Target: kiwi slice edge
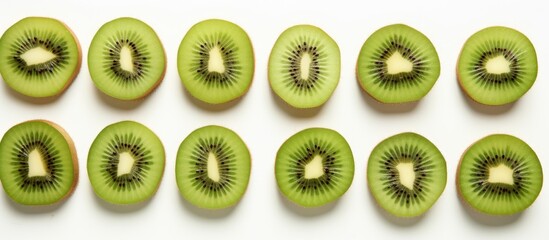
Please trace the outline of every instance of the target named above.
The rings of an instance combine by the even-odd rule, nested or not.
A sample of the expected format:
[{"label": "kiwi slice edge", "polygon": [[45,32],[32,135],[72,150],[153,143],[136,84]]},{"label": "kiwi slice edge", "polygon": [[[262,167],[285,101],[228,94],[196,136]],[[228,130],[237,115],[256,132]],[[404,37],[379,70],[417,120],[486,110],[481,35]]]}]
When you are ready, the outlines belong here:
[{"label": "kiwi slice edge", "polygon": [[[77,153],[73,140],[66,131],[59,125],[51,121],[42,119],[35,119],[22,122],[10,128],[4,135],[0,141],[0,148],[7,147],[2,145],[7,144],[13,141],[4,138],[15,137],[11,135],[26,131],[25,128],[31,124],[33,128],[40,128],[44,127],[52,129],[43,131],[53,131],[52,134],[59,134],[58,138],[64,140],[63,145],[61,150],[66,150],[69,152],[60,154],[70,158],[71,177],[70,175],[70,186],[63,187],[62,195],[55,195],[61,191],[58,190],[54,193],[47,193],[49,196],[38,199],[28,199],[33,198],[37,196],[30,196],[22,193],[18,193],[18,197],[12,196],[12,191],[6,188],[12,189],[14,183],[10,182],[14,179],[8,178],[7,173],[3,176],[2,164],[0,164],[0,182],[4,185],[4,190],[13,201],[23,205],[50,205],[59,204],[63,202],[73,194],[79,182],[79,167]],[[46,169],[49,175],[56,174],[51,172],[51,166]],[[49,179],[54,178],[56,179],[64,176],[57,174]],[[57,158],[59,157],[59,153],[50,153]],[[39,182],[44,179],[33,182],[38,185],[43,186]],[[53,141],[50,136],[47,136],[49,141]],[[20,140],[17,144],[23,144]],[[12,186],[7,186],[3,184],[9,184]],[[39,152],[42,156],[45,153]],[[0,163],[5,160],[0,159]],[[15,133],[11,132],[13,131],[18,131]],[[59,170],[58,167],[54,170]],[[62,159],[60,164],[64,161]]]}]

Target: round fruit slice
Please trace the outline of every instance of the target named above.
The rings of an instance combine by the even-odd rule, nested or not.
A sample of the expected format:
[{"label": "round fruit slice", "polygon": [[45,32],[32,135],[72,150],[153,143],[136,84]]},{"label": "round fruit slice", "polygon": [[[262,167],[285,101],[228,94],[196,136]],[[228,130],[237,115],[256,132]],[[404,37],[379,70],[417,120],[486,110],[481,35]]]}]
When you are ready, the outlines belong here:
[{"label": "round fruit slice", "polygon": [[310,128],[301,131],[292,136],[282,144],[277,153],[275,165],[275,172],[277,183],[283,195],[296,204],[306,207],[315,207],[323,205],[336,200],[344,194],[348,189],[352,182],[354,174],[354,159],[349,145],[345,139],[337,132],[331,129],[319,128]]},{"label": "round fruit slice", "polygon": [[237,203],[243,196],[247,188],[250,176],[251,168],[251,157],[248,148],[241,138],[232,130],[218,126],[205,126],[194,131],[186,137],[180,146],[177,154],[176,167],[176,178],[180,193],[186,200],[197,207],[211,209],[219,209],[228,207]]},{"label": "round fruit slice", "polygon": [[218,104],[228,102],[237,98],[246,93],[250,86],[253,79],[254,69],[254,57],[252,44],[248,36],[244,30],[234,23],[223,20],[215,19],[211,19],[197,23],[190,29],[182,40],[179,47],[178,54],[178,69],[181,80],[184,86],[193,97],[210,104]]},{"label": "round fruit slice", "polygon": [[296,25],[285,30],[279,37],[275,43],[271,52],[269,60],[268,76],[272,90],[282,99],[290,105],[296,108],[312,108],[321,106],[330,98],[338,84],[340,77],[340,51],[338,45],[329,35],[319,28],[311,25]]},{"label": "round fruit slice", "polygon": [[163,78],[166,68],[166,59],[163,45],[154,30],[147,24],[137,19],[126,17],[113,20],[103,25],[97,32],[92,40],[88,54],[88,65],[91,77],[96,87],[104,93],[112,97],[123,100],[130,100],[142,98],[147,95],[159,85]]},{"label": "round fruit slice", "polygon": [[456,179],[458,191],[463,200],[475,209],[486,214],[499,215],[510,215],[518,213],[526,209],[535,201],[541,190],[543,182],[543,176],[541,164],[536,154],[527,143],[513,136],[501,134],[494,134],[481,139],[470,146],[464,153],[459,164]]},{"label": "round fruit slice", "polygon": [[24,95],[32,97],[52,97],[60,94],[69,86],[80,70],[81,62],[81,51],[79,43],[76,37],[68,27],[63,23],[55,19],[42,17],[27,17],[12,25],[3,35],[0,39],[0,73],[7,85],[16,91]]},{"label": "round fruit slice", "polygon": [[536,80],[538,67],[536,53],[534,47],[528,38],[521,33],[513,29],[505,27],[488,27],[474,34],[467,40],[462,49],[457,66],[457,74],[459,82],[462,88],[473,100],[482,104],[491,105],[502,105],[516,101],[530,89]]},{"label": "round fruit slice", "polygon": [[72,139],[61,127],[51,122],[43,120],[33,120],[18,124],[7,131],[0,142],[0,179],[5,191],[11,199],[20,204],[27,205],[47,205],[59,202],[72,194],[78,182],[78,163],[76,151]]},{"label": "round fruit slice", "polygon": [[447,173],[446,162],[442,154],[434,144],[424,137],[415,133],[408,132],[395,135],[388,138],[379,143],[373,150],[368,160],[367,173],[368,186],[377,203],[388,212],[399,217],[415,217],[423,214],[434,205],[444,190],[447,182]]},{"label": "round fruit slice", "polygon": [[163,175],[165,164],[165,155],[164,148],[159,138],[149,129],[145,126],[139,123],[131,121],[122,121],[108,126],[101,131],[95,139],[92,144],[89,151],[87,165],[88,175],[92,186],[96,194],[105,201],[116,204],[132,204],[144,201],[152,197],[159,186]]},{"label": "round fruit slice", "polygon": [[418,30],[402,24],[394,24],[382,28],[373,33],[365,42],[362,47],[357,62],[357,78],[362,88],[377,101],[384,103],[400,103],[417,101],[424,97],[431,90],[438,78],[440,73],[440,65],[437,52],[430,40]]}]

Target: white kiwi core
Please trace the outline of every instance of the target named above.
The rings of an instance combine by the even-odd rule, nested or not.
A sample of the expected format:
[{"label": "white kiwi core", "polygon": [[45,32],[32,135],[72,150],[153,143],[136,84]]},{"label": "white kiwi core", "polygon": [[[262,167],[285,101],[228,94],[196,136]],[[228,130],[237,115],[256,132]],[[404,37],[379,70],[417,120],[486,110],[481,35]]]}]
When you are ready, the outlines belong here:
[{"label": "white kiwi core", "polygon": [[31,49],[30,49],[25,52],[19,56],[26,62],[27,66],[28,66],[40,64],[48,62],[57,57],[56,55],[49,51],[41,47],[36,47]]},{"label": "white kiwi core", "polygon": [[29,153],[28,158],[28,164],[29,168],[28,173],[28,177],[40,177],[47,176],[48,169],[47,168],[42,155],[38,149],[34,149]]},{"label": "white kiwi core", "polygon": [[322,160],[323,160],[321,156],[317,155],[310,161],[310,162],[305,165],[304,174],[304,178],[307,179],[313,179],[318,178],[324,175],[324,172]]},{"label": "white kiwi core", "polygon": [[398,170],[400,184],[411,190],[413,190],[415,178],[415,174],[414,170],[413,163],[409,162],[405,163],[400,163],[396,166],[397,172]]},{"label": "white kiwi core", "polygon": [[407,73],[412,71],[413,69],[413,63],[407,59],[402,56],[398,51],[396,51],[386,60],[387,70],[389,74],[392,74]]},{"label": "white kiwi core", "polygon": [[511,185],[515,184],[514,183],[513,174],[513,170],[504,164],[499,164],[498,166],[489,168],[489,176],[487,181],[490,183],[501,183]]},{"label": "white kiwi core", "polygon": [[503,55],[499,55],[499,56],[489,59],[486,63],[485,68],[488,73],[493,74],[501,74],[508,73],[510,72],[510,68],[511,62],[508,61]]},{"label": "white kiwi core", "polygon": [[208,71],[211,72],[223,73],[225,72],[225,68],[221,50],[218,46],[214,46],[209,52],[208,67]]}]

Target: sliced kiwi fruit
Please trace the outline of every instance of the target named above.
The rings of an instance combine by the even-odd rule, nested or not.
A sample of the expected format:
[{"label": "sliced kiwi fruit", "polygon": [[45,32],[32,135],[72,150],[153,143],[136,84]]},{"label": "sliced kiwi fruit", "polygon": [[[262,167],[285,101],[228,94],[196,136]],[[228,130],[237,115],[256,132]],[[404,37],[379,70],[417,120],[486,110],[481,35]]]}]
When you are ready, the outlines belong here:
[{"label": "sliced kiwi fruit", "polygon": [[55,19],[43,17],[28,17],[19,21],[13,25],[4,33],[0,39],[0,73],[7,85],[17,92],[24,95],[32,97],[52,97],[61,94],[72,82],[80,70],[81,62],[81,50],[78,40],[69,27],[60,21]]},{"label": "sliced kiwi fruit", "polygon": [[184,86],[193,97],[207,103],[214,104],[218,104],[225,103],[238,98],[246,93],[250,86],[253,79],[254,71],[254,56],[252,44],[246,32],[239,26],[231,22],[218,19],[208,19],[200,22],[191,27],[182,40],[179,47],[177,63],[179,75]]},{"label": "sliced kiwi fruit", "polygon": [[115,19],[104,24],[97,32],[92,40],[88,54],[88,66],[91,77],[96,87],[104,93],[114,98],[124,100],[132,100],[142,98],[151,93],[160,83],[164,76],[166,68],[166,58],[163,46],[155,31],[148,25],[140,20],[128,17],[123,17]]},{"label": "sliced kiwi fruit", "polygon": [[389,137],[378,144],[372,151],[368,160],[367,169],[367,180],[370,191],[378,204],[389,213],[399,217],[416,217],[422,215],[434,205],[444,190],[447,182],[447,173],[446,162],[442,154],[434,144],[424,137],[416,133],[406,132]]},{"label": "sliced kiwi fruit", "polygon": [[540,161],[532,148],[522,140],[513,136],[504,134],[494,134],[483,138],[472,144],[463,154],[457,170],[456,181],[459,194],[464,201],[479,212],[492,215],[511,215],[521,212],[530,206],[537,198],[541,190],[543,182],[543,174]]},{"label": "sliced kiwi fruit", "polygon": [[479,103],[487,105],[502,105],[516,101],[530,89],[536,80],[538,67],[536,52],[533,45],[525,35],[514,29],[498,26],[484,28],[472,35],[465,43],[460,54],[457,66],[457,76],[461,87],[471,99]]},{"label": "sliced kiwi fruit", "polygon": [[88,156],[87,165],[87,169],[89,178],[94,191],[99,197],[107,202],[115,204],[133,204],[145,201],[152,197],[159,186],[162,179],[165,165],[165,155],[164,148],[159,138],[147,127],[139,123],[132,121],[122,121],[110,125],[106,127],[100,132],[91,145]]},{"label": "sliced kiwi fruit", "polygon": [[15,125],[6,132],[0,142],[0,179],[7,195],[15,202],[25,205],[48,205],[60,202],[72,194],[78,182],[79,171],[77,156],[74,144],[69,135],[57,124],[44,120],[32,120]]},{"label": "sliced kiwi fruit", "polygon": [[275,175],[278,186],[283,195],[293,202],[304,207],[318,207],[334,201],[341,197],[348,189],[352,182],[354,175],[354,158],[350,147],[344,137],[334,130],[323,128],[308,128],[295,134],[285,141],[279,149],[276,156],[275,167]]},{"label": "sliced kiwi fruit", "polygon": [[436,82],[440,74],[440,62],[435,48],[429,39],[423,34],[414,28],[401,24],[392,24],[384,27],[376,31],[366,40],[361,49],[359,55],[356,69],[358,82],[363,89],[371,96],[378,101],[384,103],[402,103],[418,101],[422,98],[429,92]]},{"label": "sliced kiwi fruit", "polygon": [[251,157],[248,149],[245,143],[236,133],[229,129],[219,126],[211,125],[197,129],[187,136],[180,145],[177,155],[176,164],[176,179],[181,195],[190,203],[200,208],[213,209],[220,209],[229,207],[237,203],[243,196],[247,188],[250,176],[251,168]]},{"label": "sliced kiwi fruit", "polygon": [[271,88],[280,98],[290,105],[296,108],[313,108],[321,106],[328,100],[335,90],[338,84],[340,77],[341,60],[340,51],[338,45],[328,34],[318,27],[309,25],[296,25],[285,30],[278,38],[273,47],[269,58],[268,75]]}]

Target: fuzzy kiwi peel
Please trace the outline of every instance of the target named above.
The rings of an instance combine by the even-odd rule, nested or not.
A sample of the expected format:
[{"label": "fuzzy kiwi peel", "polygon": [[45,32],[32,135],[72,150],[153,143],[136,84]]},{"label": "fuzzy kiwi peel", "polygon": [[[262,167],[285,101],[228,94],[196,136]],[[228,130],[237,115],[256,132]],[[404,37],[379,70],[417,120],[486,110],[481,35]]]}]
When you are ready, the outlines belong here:
[{"label": "fuzzy kiwi peel", "polygon": [[38,119],[23,122],[14,126],[7,131],[0,142],[0,179],[7,194],[13,201],[23,205],[50,205],[62,202],[72,195],[78,183],[79,175],[79,167],[76,149],[71,137],[62,127],[55,123],[47,120]]},{"label": "fuzzy kiwi peel", "polygon": [[8,86],[17,92],[23,95],[36,98],[42,98],[55,97],[61,94],[69,87],[80,71],[82,57],[80,44],[74,32],[64,23],[56,19],[45,17],[26,17],[11,26],[0,38],[0,74]]}]

